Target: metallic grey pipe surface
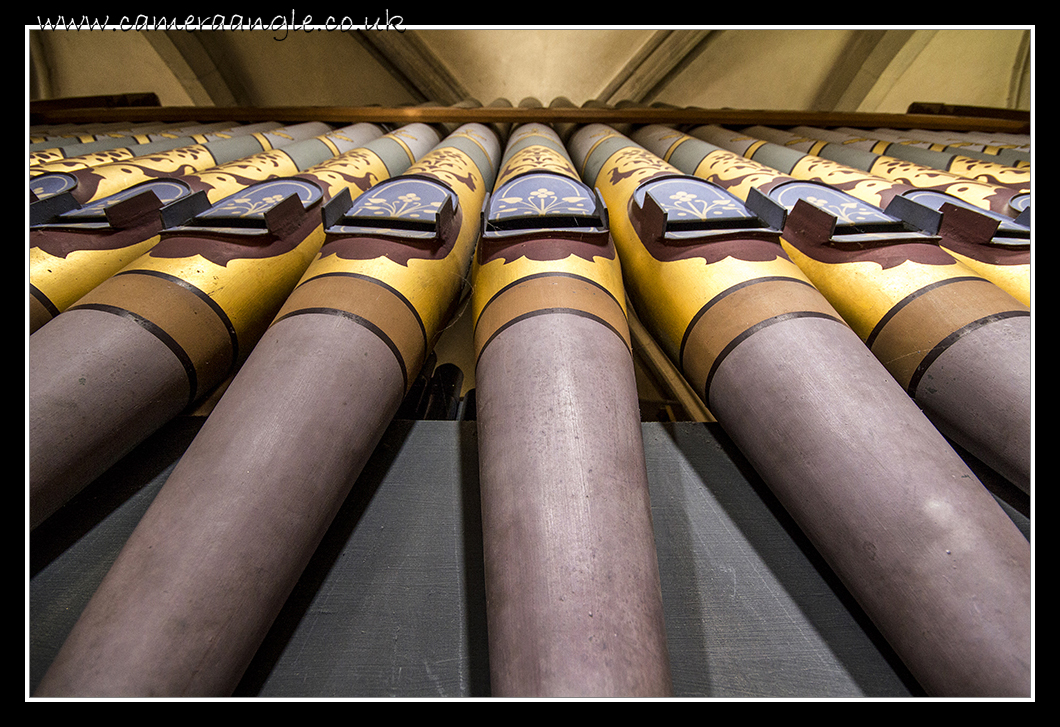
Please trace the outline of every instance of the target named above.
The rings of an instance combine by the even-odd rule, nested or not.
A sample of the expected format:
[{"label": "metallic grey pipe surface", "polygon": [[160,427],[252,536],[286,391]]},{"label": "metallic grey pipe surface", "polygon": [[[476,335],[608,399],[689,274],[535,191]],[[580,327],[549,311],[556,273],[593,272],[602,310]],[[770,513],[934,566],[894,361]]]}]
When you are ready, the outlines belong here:
[{"label": "metallic grey pipe surface", "polygon": [[[293,180],[272,180],[234,191],[228,198],[236,208],[254,194],[269,196],[263,203],[279,209],[269,192],[284,196],[294,190],[318,189],[318,199],[305,208],[295,203],[287,222],[269,235],[268,244],[245,244],[251,229],[235,227],[219,240],[217,231],[202,233],[194,225],[165,231],[162,240],[30,336],[29,434],[30,438],[31,528],[37,525],[169,419],[222,383],[248,354],[319,251],[325,235],[320,207],[325,200],[348,189],[352,198],[362,193],[362,178],[378,180],[403,171],[413,160],[408,154],[424,154],[438,139],[430,129],[402,129],[380,138],[372,126],[365,144],[314,166]],[[395,154],[393,137],[403,137]],[[177,392],[183,392],[183,404],[176,403]],[[224,198],[210,210],[224,208]]]},{"label": "metallic grey pipe surface", "polygon": [[[326,215],[329,241],[286,301],[146,513],[87,606],[38,688],[37,696],[226,696],[230,695],[393,416],[440,329],[452,314],[479,230],[479,216],[461,211],[479,209],[496,154],[459,151],[473,139],[491,140],[478,126],[453,135],[407,172],[377,186],[354,202],[338,196],[339,216]],[[383,229],[359,224],[381,220],[373,213],[384,198],[416,195],[445,196],[428,234],[420,227],[404,238],[395,228],[401,219],[383,218]],[[455,177],[461,196],[442,180]],[[444,170],[428,177],[436,165]]]},{"label": "metallic grey pipe surface", "polygon": [[[738,233],[703,225],[696,240],[687,226],[671,229],[662,205],[675,215],[692,199],[725,201],[711,186],[687,176],[607,127],[593,125],[571,136],[571,155],[587,180],[600,188],[611,215],[611,229],[622,260],[628,290],[641,318],[703,395],[710,410],[828,562],[930,696],[949,697],[1031,697],[1031,553],[1025,537],[891,375],[791,261],[780,246],[779,232],[752,226]],[[728,208],[736,219],[744,212],[734,204]]]},{"label": "metallic grey pipe surface", "polygon": [[39,333],[29,337],[29,390],[30,410],[27,427],[29,443],[30,526],[36,526],[153,432],[188,406],[189,384],[184,367],[161,340],[131,319],[85,308],[58,317]]},{"label": "metallic grey pipe surface", "polygon": [[477,368],[477,409],[492,695],[500,697],[631,697],[670,696],[671,686],[659,579],[632,360],[620,337],[597,321],[571,314],[552,314],[523,319],[498,334],[480,356]]},{"label": "metallic grey pipe surface", "polygon": [[[1030,696],[1031,615],[1030,549],[1026,540],[973,474],[925,417],[919,416],[906,395],[855,336],[833,320],[801,319],[766,327],[736,347],[717,370],[711,386],[710,406],[719,421],[861,604],[928,693],[933,696]],[[821,366],[804,366],[790,354],[795,349]]]},{"label": "metallic grey pipe surface", "polygon": [[[1029,315],[996,321],[967,332],[943,350],[924,371],[915,392],[915,399],[938,429],[959,445],[975,455],[1025,492],[1031,493],[1033,456],[1032,417],[1019,418],[1013,412],[1032,412],[1032,327]],[[990,394],[974,398],[967,396],[968,381],[979,382],[980,390]],[[1014,360],[1020,363],[1014,367],[1000,366],[995,362],[1009,363]]]},{"label": "metallic grey pipe surface", "polygon": [[671,695],[671,681],[637,391],[619,262],[600,200],[580,181],[557,134],[545,124],[525,124],[511,134],[494,192],[484,211],[485,227],[474,262],[472,303],[476,356],[477,406],[485,575],[492,694],[503,697],[658,697]]},{"label": "metallic grey pipe surface", "polygon": [[[202,428],[119,555],[40,684],[35,696],[100,697],[222,696],[231,694],[396,410],[403,394],[402,373],[392,351],[377,335],[346,317],[305,313],[279,322],[267,333]],[[268,476],[263,476],[261,462],[267,456]]]}]

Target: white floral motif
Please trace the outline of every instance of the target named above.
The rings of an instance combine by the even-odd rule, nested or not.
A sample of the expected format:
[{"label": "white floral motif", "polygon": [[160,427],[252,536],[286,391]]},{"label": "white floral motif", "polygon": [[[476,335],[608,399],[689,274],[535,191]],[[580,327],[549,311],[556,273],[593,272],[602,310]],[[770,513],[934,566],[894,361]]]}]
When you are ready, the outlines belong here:
[{"label": "white floral motif", "polygon": [[674,200],[673,207],[681,215],[690,214],[700,219],[705,219],[710,215],[720,215],[727,211],[732,211],[737,209],[732,200],[720,199],[710,201],[698,199],[698,195],[683,190],[670,195],[669,199]]},{"label": "white floral motif", "polygon": [[586,201],[584,197],[572,196],[558,198],[553,190],[542,187],[528,193],[528,199],[516,196],[509,196],[501,198],[502,202],[514,206],[507,208],[502,208],[502,212],[515,212],[519,211],[530,212],[537,214],[545,214],[556,211],[559,207],[567,211],[585,212],[584,205]]},{"label": "white floral motif", "polygon": [[391,200],[381,197],[376,197],[368,199],[363,209],[377,215],[393,217],[419,217],[424,211],[436,209],[440,205],[438,201],[426,203],[416,194],[411,192],[398,196],[396,200]]},{"label": "white floral motif", "polygon": [[219,212],[234,212],[243,217],[263,212],[271,208],[284,199],[283,194],[275,194],[264,197],[256,201],[250,197],[243,197],[231,200],[216,210]]},{"label": "white floral motif", "polygon": [[852,223],[872,219],[872,215],[857,201],[847,201],[840,204],[826,198],[811,196],[807,196],[805,200],[830,213],[842,222]]}]

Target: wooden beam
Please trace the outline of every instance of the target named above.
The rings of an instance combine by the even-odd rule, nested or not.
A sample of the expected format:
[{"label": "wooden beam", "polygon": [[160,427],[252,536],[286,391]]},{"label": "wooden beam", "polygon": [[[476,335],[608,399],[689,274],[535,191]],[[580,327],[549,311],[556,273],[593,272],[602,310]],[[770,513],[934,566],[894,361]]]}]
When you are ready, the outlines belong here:
[{"label": "wooden beam", "polygon": [[1029,111],[1016,109],[935,103],[929,103],[913,102],[907,109],[908,114],[942,114],[954,116],[959,116],[993,118],[1001,118],[1020,121],[1030,124],[1031,115]]},{"label": "wooden beam", "polygon": [[248,122],[270,120],[291,123],[314,121],[343,125],[361,122],[399,124],[420,123],[554,123],[661,124],[679,126],[714,124],[726,126],[768,125],[782,128],[800,125],[946,129],[955,131],[974,130],[1030,133],[1030,123],[1019,120],[956,116],[940,114],[915,114],[793,111],[644,107],[604,108],[592,107],[509,107],[492,105],[488,106],[340,107],[255,107],[221,108],[212,107],[106,108],[60,109],[40,113],[40,123],[78,123],[120,121],[138,122],[187,120]]}]

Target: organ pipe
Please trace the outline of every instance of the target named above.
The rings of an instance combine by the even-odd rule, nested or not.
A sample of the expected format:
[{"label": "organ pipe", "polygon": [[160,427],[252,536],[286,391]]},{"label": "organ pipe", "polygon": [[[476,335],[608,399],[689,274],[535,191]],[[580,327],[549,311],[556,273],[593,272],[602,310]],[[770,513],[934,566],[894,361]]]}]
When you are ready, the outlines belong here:
[{"label": "organ pipe", "polygon": [[[749,136],[741,132],[732,132],[717,126],[702,126],[691,130],[691,136],[748,158],[796,178],[820,182],[840,189],[868,204],[885,209],[897,195],[906,197],[922,205],[938,210],[945,204],[967,206],[996,221],[996,232],[983,241],[953,237],[939,241],[945,250],[963,263],[1008,292],[1019,301],[1029,306],[1031,297],[1031,270],[1029,194],[1019,195],[1029,205],[1015,218],[996,212],[963,197],[951,195],[944,189],[923,188],[901,181],[893,181],[856,167]],[[848,157],[865,153],[853,150],[847,152]]]},{"label": "organ pipe", "polygon": [[32,178],[30,186],[31,199],[41,200],[58,195],[64,195],[80,205],[98,200],[128,188],[136,184],[163,176],[181,175],[203,170],[262,151],[277,148],[332,131],[331,127],[318,122],[307,122],[230,138],[183,146],[155,154],[150,154],[127,160],[65,172],[52,172]]},{"label": "organ pipe", "polygon": [[475,259],[472,300],[476,357],[476,397],[492,695],[503,697],[658,697],[671,695],[670,675],[637,395],[619,259],[607,228],[606,212],[592,191],[580,181],[556,132],[541,124],[526,124],[513,132],[495,189],[485,212],[485,228]]},{"label": "organ pipe", "polygon": [[[479,226],[478,209],[495,160],[480,151],[495,143],[486,127],[464,127],[425,154],[438,137],[423,125],[373,142],[372,165],[358,149],[359,164],[343,173],[371,171],[381,181],[367,194],[332,195],[322,247],[285,302],[119,555],[38,688],[39,696],[229,696],[382,434],[461,291]],[[338,174],[341,166],[332,161],[329,173]]]},{"label": "organ pipe", "polygon": [[157,428],[221,384],[245,358],[320,249],[325,234],[319,208],[342,187],[355,197],[363,191],[354,183],[369,174],[380,180],[390,173],[369,144],[344,154],[339,162],[325,162],[298,175],[264,181],[222,199],[186,224],[164,230],[159,242],[30,336],[30,435],[31,526],[35,526]]},{"label": "organ pipe", "polygon": [[276,177],[294,175],[331,157],[345,153],[382,134],[378,126],[367,124],[358,124],[240,158],[197,172],[165,175],[135,184],[126,189],[55,215],[46,215],[30,228],[30,329],[32,333],[130,262],[151,249],[158,242],[162,230],[185,222],[212,204],[258,181]]},{"label": "organ pipe", "polygon": [[30,178],[49,172],[68,172],[87,167],[110,163],[196,144],[203,144],[244,135],[281,128],[282,124],[274,122],[234,126],[222,122],[213,124],[174,128],[166,127],[153,132],[132,134],[108,135],[98,140],[52,148],[42,143],[37,151],[31,144],[30,161]]},{"label": "organ pipe", "polygon": [[570,137],[570,154],[586,182],[599,188],[606,202],[629,293],[641,318],[702,395],[707,406],[857,599],[929,694],[936,696],[1027,696],[1030,691],[1030,549],[1027,541],[930,422],[782,248],[779,230],[771,229],[726,191],[683,173],[605,125],[588,125]]},{"label": "organ pipe", "polygon": [[[500,168],[502,141],[485,123],[466,123],[424,157],[439,135],[418,123],[356,144],[355,149],[257,174],[282,155],[241,150],[207,161],[194,146],[163,162],[145,157],[34,178],[35,235],[96,212],[105,249],[137,225],[156,225],[152,242],[49,316],[29,340],[31,529],[151,432],[230,378],[230,383],[73,629],[35,696],[222,696],[230,694],[394,413],[430,368],[432,347],[463,298],[474,321],[477,418],[493,696],[668,696],[672,688],[631,361],[627,301],[930,696],[1027,696],[1030,692],[1030,545],[910,396],[859,335],[865,324],[849,313],[805,252],[843,243],[842,221],[802,202],[778,209],[760,200],[779,171],[746,164],[743,179],[701,177],[676,154],[652,153],[637,120],[665,119],[666,113],[629,112],[632,140],[570,108],[561,138],[542,123],[517,124]],[[1028,210],[961,212],[945,201],[901,225],[934,253],[973,258],[1008,235],[1029,255]],[[173,207],[153,193],[107,198],[156,181],[180,180],[201,206]],[[460,108],[506,128],[521,113],[568,113],[563,102],[549,109]],[[911,195],[912,183],[859,179],[852,186],[888,199]],[[309,139],[334,133],[328,125],[300,126]],[[264,205],[248,219],[234,211],[260,197]],[[525,206],[552,200],[571,206],[562,212]],[[977,269],[959,276],[970,284],[989,277]],[[1022,403],[1020,385],[1000,406]]]},{"label": "organ pipe", "polygon": [[[984,159],[980,156],[970,156],[960,153],[961,147],[936,148],[931,142],[909,139],[892,130],[878,129],[862,133],[850,128],[840,128],[833,131],[844,143],[851,144],[860,139],[870,144],[870,148],[878,153],[919,163],[963,177],[995,185],[1009,187],[1021,193],[1030,192],[1031,175],[1029,167],[1003,164],[996,159]],[[814,129],[813,134],[823,138],[826,131]]]},{"label": "organ pipe", "polygon": [[[1030,489],[1031,445],[1031,369],[1030,308],[945,251],[957,245],[985,246],[996,233],[997,223],[962,206],[942,205],[941,221],[929,210],[906,204],[907,197],[892,198],[887,207],[891,214],[827,185],[801,181],[694,138],[659,127],[646,127],[637,133],[646,146],[672,158],[684,169],[722,186],[733,186],[740,198],[751,203],[755,196],[776,201],[781,218],[803,200],[827,211],[832,221],[813,222],[813,209],[804,210],[785,224],[782,242],[789,255],[942,431],[978,456],[1026,492]],[[917,221],[928,218],[933,234],[916,229]]]},{"label": "organ pipe", "polygon": [[[810,138],[794,133],[758,126],[743,130],[749,134],[763,137],[768,141],[775,141],[811,154],[859,168],[883,178],[919,188],[944,192],[983,209],[1014,218],[1018,217],[1029,205],[1029,192],[1021,188],[1016,189],[972,180],[911,161],[870,150],[859,149],[845,144]],[[801,129],[811,133],[810,129]]]}]

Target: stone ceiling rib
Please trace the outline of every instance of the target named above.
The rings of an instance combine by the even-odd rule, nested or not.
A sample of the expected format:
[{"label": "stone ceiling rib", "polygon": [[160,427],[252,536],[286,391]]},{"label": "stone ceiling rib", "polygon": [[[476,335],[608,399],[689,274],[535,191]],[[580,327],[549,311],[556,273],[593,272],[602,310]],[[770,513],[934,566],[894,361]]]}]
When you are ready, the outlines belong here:
[{"label": "stone ceiling rib", "polygon": [[1030,31],[1025,31],[1023,35],[1017,55],[1013,61],[1012,78],[1010,83],[1007,108],[1017,109],[1021,107],[1021,102],[1029,102],[1031,94],[1030,90],[1031,60],[1030,56],[1031,50],[1031,44]]},{"label": "stone ceiling rib", "polygon": [[857,74],[836,101],[834,108],[822,108],[818,110],[853,111],[871,112],[878,109],[883,99],[936,35],[937,30],[912,30],[899,29],[883,31],[878,37],[878,41],[865,56],[862,63],[858,67]]},{"label": "stone ceiling rib", "polygon": [[714,30],[660,30],[655,32],[645,45],[615,77],[595,99],[604,103],[627,101],[646,103],[651,101],[657,88],[664,84],[665,80],[682,67],[687,59]]},{"label": "stone ceiling rib", "polygon": [[[1031,105],[1032,31],[1018,28],[951,30],[910,27],[849,30],[753,29],[543,29],[356,31],[291,36],[282,43],[224,31],[139,31],[125,34],[29,30],[28,39],[30,99],[153,92],[168,106],[399,106],[429,103],[444,106],[534,96],[547,106],[560,95],[585,103],[649,105],[660,99],[680,107],[763,108],[828,112],[894,112],[916,102],[1026,109]],[[566,57],[577,58],[577,65],[561,61]],[[979,33],[969,43],[962,34]]]},{"label": "stone ceiling rib", "polygon": [[44,36],[39,33],[30,33],[28,38],[30,59],[29,67],[31,98],[41,98],[46,99],[52,97],[52,90],[50,60],[45,45]]},{"label": "stone ceiling rib", "polygon": [[350,35],[363,45],[390,74],[420,101],[452,105],[468,99],[471,95],[463,84],[450,72],[446,66],[411,28],[400,32],[348,31]]},{"label": "stone ceiling rib", "polygon": [[141,33],[165,63],[195,105],[210,106],[237,106],[237,99],[229,79],[204,46],[199,35],[180,31],[153,31]]}]

